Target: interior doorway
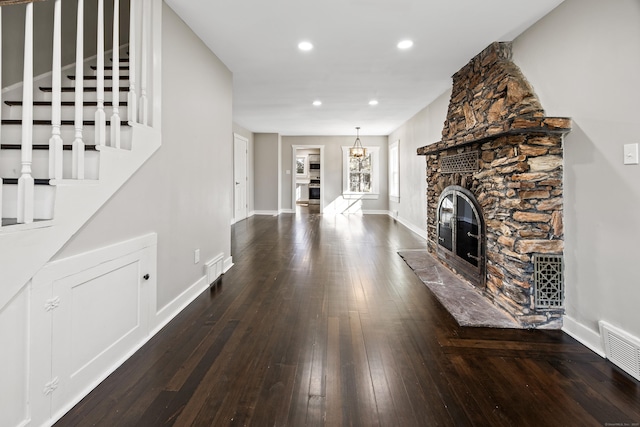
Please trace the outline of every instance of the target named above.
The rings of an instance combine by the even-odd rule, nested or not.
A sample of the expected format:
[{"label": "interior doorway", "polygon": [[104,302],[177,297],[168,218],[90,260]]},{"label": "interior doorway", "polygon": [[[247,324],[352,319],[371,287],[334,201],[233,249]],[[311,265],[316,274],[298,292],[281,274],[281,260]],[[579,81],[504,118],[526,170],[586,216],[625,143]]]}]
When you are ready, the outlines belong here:
[{"label": "interior doorway", "polygon": [[247,218],[247,186],[248,180],[247,173],[248,139],[234,133],[234,223]]},{"label": "interior doorway", "polygon": [[324,162],[324,146],[306,145],[292,145],[292,187],[291,185],[292,202],[291,211],[298,213],[321,213],[324,207],[324,170],[323,166]]}]

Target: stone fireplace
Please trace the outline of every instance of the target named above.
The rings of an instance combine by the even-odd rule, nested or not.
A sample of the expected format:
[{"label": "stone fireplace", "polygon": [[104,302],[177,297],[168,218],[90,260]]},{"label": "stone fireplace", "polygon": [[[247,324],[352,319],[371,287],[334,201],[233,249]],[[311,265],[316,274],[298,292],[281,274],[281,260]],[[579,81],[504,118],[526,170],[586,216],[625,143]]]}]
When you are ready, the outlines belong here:
[{"label": "stone fireplace", "polygon": [[429,250],[445,264],[477,287],[495,304],[506,310],[524,327],[561,327],[563,313],[562,296],[563,214],[563,135],[570,131],[572,121],[567,118],[547,117],[533,90],[511,58],[511,43],[493,43],[453,76],[453,87],[441,141],[419,148],[417,154],[427,156],[427,229]]}]

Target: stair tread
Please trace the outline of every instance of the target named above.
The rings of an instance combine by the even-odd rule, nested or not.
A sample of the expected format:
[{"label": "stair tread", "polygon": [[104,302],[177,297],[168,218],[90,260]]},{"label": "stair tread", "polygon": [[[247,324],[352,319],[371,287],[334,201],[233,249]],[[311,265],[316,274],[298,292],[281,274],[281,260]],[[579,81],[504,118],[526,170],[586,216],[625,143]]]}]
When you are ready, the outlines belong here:
[{"label": "stair tread", "polygon": [[[4,125],[21,125],[23,120],[19,119],[2,119],[1,123]],[[52,125],[51,120],[33,120],[33,125]],[[61,125],[66,126],[75,124],[75,120],[61,120]],[[83,126],[95,126],[95,120],[83,120]],[[121,116],[121,126],[128,126],[128,122],[125,118]],[[106,126],[110,125],[110,120],[106,120]]]},{"label": "stair tread", "polygon": [[[33,104],[35,106],[51,106],[53,101],[34,101]],[[9,106],[22,106],[24,102],[20,101],[13,101],[5,100],[5,104]],[[63,106],[75,106],[75,101],[62,101],[61,104]],[[83,104],[85,106],[97,106],[97,101],[84,101]],[[105,101],[104,104],[106,106],[112,106],[112,101]],[[120,104],[124,107],[125,105]]]},{"label": "stair tread", "polygon": [[[93,76],[89,75],[90,76],[83,76],[84,81],[85,80],[97,80],[97,76]],[[127,75],[118,76],[120,80],[129,80],[129,76]],[[68,75],[67,78],[71,80],[76,80],[76,76],[74,75]],[[105,81],[106,80],[113,80],[112,76],[110,75],[108,76],[104,76]]]},{"label": "stair tread", "polygon": [[[127,57],[120,57],[119,60],[120,62],[129,63],[129,58]],[[111,61],[113,61],[113,58],[110,58]]]},{"label": "stair tread", "polygon": [[[75,92],[75,87],[62,87],[61,90],[63,92]],[[84,87],[84,92],[96,92],[98,88],[94,87]],[[40,87],[39,89],[44,92],[52,92],[52,87]],[[119,88],[120,93],[121,92],[127,92],[129,91],[129,87],[124,86]],[[104,90],[106,92],[112,92],[112,87],[105,87]]]},{"label": "stair tread", "polygon": [[[1,219],[3,228],[5,226],[20,225],[20,223],[18,223],[17,218],[3,218]],[[49,219],[42,219],[34,218],[33,221],[34,223],[46,221],[52,221]]]},{"label": "stair tread", "polygon": [[[21,144],[16,144],[4,143],[0,145],[0,149],[5,150],[17,150],[21,149]],[[33,150],[49,150],[49,144],[33,144],[32,147]],[[84,148],[86,152],[87,151],[97,151],[95,144],[85,144]],[[63,150],[67,151],[72,150],[73,144],[63,144]]]},{"label": "stair tread", "polygon": [[[34,184],[37,185],[50,185],[50,179],[48,178],[34,178]],[[19,178],[2,178],[3,180],[3,184],[11,185],[15,185],[19,183],[18,182]]]},{"label": "stair tread", "polygon": [[[128,66],[119,66],[119,69],[122,70],[128,70],[131,68]],[[113,70],[113,66],[106,66],[105,65],[104,70]],[[93,65],[89,67],[93,70],[97,70],[97,66]]]}]

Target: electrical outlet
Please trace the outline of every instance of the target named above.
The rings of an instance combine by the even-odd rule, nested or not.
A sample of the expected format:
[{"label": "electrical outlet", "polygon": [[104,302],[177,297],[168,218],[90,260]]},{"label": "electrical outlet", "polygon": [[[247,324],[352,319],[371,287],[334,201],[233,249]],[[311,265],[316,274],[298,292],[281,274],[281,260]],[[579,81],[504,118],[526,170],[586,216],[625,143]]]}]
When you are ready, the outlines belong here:
[{"label": "electrical outlet", "polygon": [[635,165],[639,164],[639,143],[634,143],[630,144],[624,144],[624,164],[631,165],[635,164]]},{"label": "electrical outlet", "polygon": [[198,264],[200,260],[200,251],[201,250],[197,249],[195,250],[194,251],[194,264]]}]

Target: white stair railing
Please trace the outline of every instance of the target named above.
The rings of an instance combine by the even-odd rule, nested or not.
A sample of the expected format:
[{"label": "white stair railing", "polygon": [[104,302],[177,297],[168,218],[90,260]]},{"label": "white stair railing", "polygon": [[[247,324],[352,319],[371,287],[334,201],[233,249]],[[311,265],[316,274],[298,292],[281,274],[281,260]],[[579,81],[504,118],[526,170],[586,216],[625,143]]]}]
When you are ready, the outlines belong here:
[{"label": "white stair railing", "polygon": [[105,43],[104,36],[104,0],[98,0],[97,23],[97,46],[96,77],[97,81],[96,88],[96,95],[97,105],[95,115],[95,145],[104,147],[106,139],[106,115],[104,105],[105,92],[104,87],[105,76],[104,71],[104,47]]},{"label": "white stair railing", "polygon": [[[2,48],[2,7],[0,7],[0,105],[2,105]],[[2,190],[3,180],[0,175],[0,229],[3,226],[2,221],[2,210],[3,188]],[[2,114],[1,107],[0,108],[0,124],[1,122]],[[1,124],[0,126],[0,142],[2,141],[1,130]]]},{"label": "white stair railing", "polygon": [[135,8],[139,2],[134,1],[130,1],[130,12],[129,19],[130,23],[129,34],[129,90],[127,98],[127,103],[128,121],[130,125],[137,122],[137,97],[135,85],[136,83],[136,60],[137,62],[136,54],[137,50],[136,41],[137,22],[136,20],[137,16]]},{"label": "white stair railing", "polygon": [[141,0],[141,32],[142,36],[141,45],[140,68],[140,88],[141,92],[140,101],[140,107],[139,120],[144,125],[148,125],[149,121],[148,118],[147,77],[147,73],[149,50],[149,40],[151,32],[148,20],[151,18],[152,14],[149,5],[145,0]]},{"label": "white stair railing", "polygon": [[83,68],[84,46],[84,0],[78,0],[77,14],[76,51],[75,78],[75,106],[74,104],[75,116],[74,124],[75,130],[75,137],[72,147],[72,178],[77,179],[84,179],[84,159],[85,145],[83,139],[83,107],[84,87]]},{"label": "white stair railing", "polygon": [[[22,89],[16,84],[0,92],[0,106],[6,99],[22,110],[22,121],[7,122],[0,108],[0,119],[4,118],[6,123],[0,127],[0,143],[14,146],[15,150],[3,149],[0,153],[4,170],[0,168],[0,214],[3,209],[2,203],[3,181],[4,176],[5,216],[17,219],[16,223],[29,224],[36,219],[51,218],[47,205],[39,201],[40,193],[47,195],[47,203],[54,203],[55,187],[48,189],[37,187],[40,178],[49,178],[59,185],[68,177],[79,180],[98,175],[100,171],[85,170],[86,144],[90,144],[94,135],[85,133],[86,119],[95,118],[95,143],[97,148],[108,145],[114,148],[124,147],[123,137],[129,142],[137,134],[143,134],[135,127],[159,127],[160,123],[158,97],[160,86],[155,73],[159,66],[160,42],[160,21],[162,4],[161,0],[130,0],[126,8],[129,15],[128,35],[122,35],[122,43],[128,43],[128,63],[121,63],[120,12],[120,0],[113,1],[113,21],[106,22],[105,0],[97,0],[97,13],[85,17],[85,0],[51,0],[53,13],[45,18],[39,11],[48,9],[45,5],[34,14],[34,7],[39,8],[39,4],[26,0],[27,4],[19,6],[11,5],[0,6],[0,89],[3,81],[2,62],[24,62]],[[25,43],[23,58],[3,58],[2,45],[2,8],[23,7],[25,11],[24,39]],[[68,98],[62,64],[65,50],[75,49],[74,82]],[[49,46],[34,46],[34,25],[41,25],[44,19],[54,24]],[[52,53],[51,72],[34,77],[34,56],[44,54],[45,49]],[[76,20],[75,46],[63,45],[62,24]],[[84,38],[87,31],[96,33],[95,57],[84,59]],[[92,85],[84,69],[90,65],[95,65],[95,95],[86,95],[85,85]],[[112,116],[107,118],[105,96],[107,79],[112,79]],[[41,150],[48,142],[48,157],[44,163],[33,162],[33,149]],[[120,98],[122,75],[128,69],[129,88],[123,104]],[[112,25],[113,38],[110,52],[106,52],[105,29]],[[43,118],[43,113],[51,118],[51,126],[48,133],[37,119]],[[34,87],[48,86],[49,75],[51,80],[51,87],[34,99]],[[105,58],[113,57],[111,77],[106,76]],[[72,142],[70,160],[65,160],[65,141]],[[77,2],[77,8],[68,8],[62,3]],[[121,125],[123,112],[127,130]],[[44,110],[50,102],[51,112]],[[6,185],[15,185],[17,180],[17,190]],[[14,111],[12,107],[5,107],[5,111]],[[4,157],[15,155],[13,161]],[[121,110],[123,105],[127,108],[126,114]],[[36,28],[46,28],[48,24]],[[69,16],[67,12],[77,14]]]},{"label": "white stair railing", "polygon": [[33,106],[33,3],[27,3],[25,17],[23,88],[21,160],[21,175],[18,180],[17,213],[17,222],[27,224],[33,222],[34,216],[34,186],[35,182],[31,174],[32,156]]},{"label": "white stair railing", "polygon": [[63,169],[63,141],[61,135],[61,36],[61,0],[55,0],[54,7],[53,49],[52,60],[52,109],[51,118],[52,126],[51,137],[49,141],[49,178],[54,179],[62,179]]},{"label": "white stair railing", "polygon": [[120,45],[119,38],[119,0],[114,0],[113,7],[113,34],[112,53],[113,59],[112,63],[113,67],[112,80],[112,98],[113,114],[111,117],[110,125],[111,131],[111,147],[120,148],[121,142],[121,119],[119,113],[120,84],[119,80],[120,70],[120,56],[119,49]]}]

